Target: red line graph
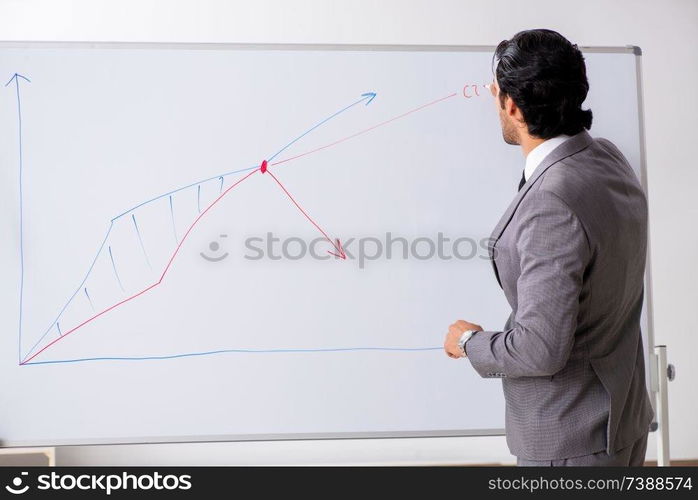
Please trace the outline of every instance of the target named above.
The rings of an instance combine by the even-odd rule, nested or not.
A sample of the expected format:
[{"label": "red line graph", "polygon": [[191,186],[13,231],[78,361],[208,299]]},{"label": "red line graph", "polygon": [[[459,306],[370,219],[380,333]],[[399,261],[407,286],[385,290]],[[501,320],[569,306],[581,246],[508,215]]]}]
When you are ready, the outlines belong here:
[{"label": "red line graph", "polygon": [[158,281],[137,293],[113,305],[82,322],[59,337],[47,344],[41,349],[29,357],[23,360],[20,365],[27,363],[39,355],[57,342],[63,339],[72,333],[110,311],[140,296],[161,284],[164,278],[187,237],[196,225],[209,210],[214,206],[234,188],[257,172],[260,169],[255,169],[244,176],[229,187],[222,193],[204,210],[199,215],[190,226],[180,241]]},{"label": "red line graph", "polygon": [[224,191],[210,204],[202,211],[189,227],[181,239],[157,282],[92,316],[55,339],[30,356],[28,355],[19,365],[25,365],[55,344],[101,316],[146,293],[162,283],[186,239],[201,219],[223,198],[234,188],[257,172],[268,173],[305,217],[315,226],[332,245],[337,252],[327,251],[332,255],[342,259],[346,259],[346,255],[338,238],[334,241],[309,215],[300,205],[274,174],[267,167],[278,165],[304,157],[339,144],[400,119],[418,111],[446,100],[457,95],[457,92],[422,105],[399,115],[323,146],[267,165],[266,160],[258,167],[239,179]]}]

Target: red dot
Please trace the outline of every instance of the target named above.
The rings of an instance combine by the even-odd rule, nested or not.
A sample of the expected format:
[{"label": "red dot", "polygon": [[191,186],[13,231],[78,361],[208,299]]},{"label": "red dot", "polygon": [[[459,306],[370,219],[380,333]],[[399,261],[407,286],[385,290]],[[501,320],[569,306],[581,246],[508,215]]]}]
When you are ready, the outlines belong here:
[{"label": "red dot", "polygon": [[267,160],[263,160],[263,161],[260,168],[261,172],[264,173],[267,171],[267,167],[268,163]]}]

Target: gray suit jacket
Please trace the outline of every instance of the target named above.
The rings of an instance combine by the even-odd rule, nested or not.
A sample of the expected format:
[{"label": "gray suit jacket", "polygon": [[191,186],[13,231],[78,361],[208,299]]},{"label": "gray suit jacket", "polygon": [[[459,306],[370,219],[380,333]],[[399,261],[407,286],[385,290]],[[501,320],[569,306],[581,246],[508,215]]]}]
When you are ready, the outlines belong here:
[{"label": "gray suit jacket", "polygon": [[648,431],[653,414],[645,382],[644,355],[640,328],[647,236],[647,205],[645,195],[631,167],[618,149],[606,139],[594,139],[584,130],[557,147],[544,159],[513,200],[491,235],[490,253],[496,276],[513,311],[502,331],[477,332],[465,345],[472,366],[483,377],[501,377],[506,404],[506,433],[508,446],[514,455],[533,460],[552,460],[585,455],[604,450],[610,454],[629,445]]}]

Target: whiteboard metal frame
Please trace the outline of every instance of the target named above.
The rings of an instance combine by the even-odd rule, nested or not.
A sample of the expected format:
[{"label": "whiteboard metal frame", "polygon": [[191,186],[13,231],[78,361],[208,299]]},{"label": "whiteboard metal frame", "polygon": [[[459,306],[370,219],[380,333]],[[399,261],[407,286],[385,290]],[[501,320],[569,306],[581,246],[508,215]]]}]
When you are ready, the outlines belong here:
[{"label": "whiteboard metal frame", "polygon": [[[66,41],[62,42],[40,41],[0,41],[0,50],[16,48],[27,49],[140,49],[207,50],[352,51],[406,52],[494,52],[496,46],[490,45],[333,44],[229,43],[132,42],[106,42]],[[442,430],[434,431],[385,431],[363,432],[265,434],[243,434],[200,436],[144,437],[79,440],[22,441],[16,442],[0,440],[0,448],[60,446],[133,445],[177,443],[203,443],[249,441],[283,441],[318,440],[474,437],[479,436],[505,436],[505,428],[488,429]],[[628,45],[624,46],[578,46],[583,53],[635,54],[640,148],[640,162],[641,182],[646,194],[648,189],[646,159],[642,76],[641,71],[641,47]],[[645,298],[647,321],[646,368],[649,372],[651,400],[654,405],[654,393],[659,392],[659,386],[654,341],[649,236],[648,232],[647,262],[645,274]],[[653,423],[653,431],[658,426]]]}]

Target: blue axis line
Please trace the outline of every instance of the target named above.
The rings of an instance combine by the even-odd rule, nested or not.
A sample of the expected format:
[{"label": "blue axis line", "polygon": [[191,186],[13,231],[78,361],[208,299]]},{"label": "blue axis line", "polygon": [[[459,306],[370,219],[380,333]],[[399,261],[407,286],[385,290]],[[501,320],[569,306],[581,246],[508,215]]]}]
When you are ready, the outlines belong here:
[{"label": "blue axis line", "polygon": [[[97,260],[103,249],[112,230],[115,221],[124,216],[147,204],[200,184],[216,179],[220,179],[221,183],[221,193],[224,181],[224,178],[234,174],[245,172],[259,168],[259,164],[254,166],[230,171],[197,181],[187,185],[161,194],[134,206],[112,218],[106,234],[85,276],[75,291],[61,309],[56,317],[43,334],[26,354],[26,357],[30,356],[34,350],[48,334],[73,300],[83,287],[90,275],[95,265]],[[309,129],[285,146],[267,160],[270,161],[293,144],[320,126],[344,112],[362,102],[366,100],[366,106],[376,97],[376,93],[373,92],[363,93],[360,99],[332,114]],[[19,356],[20,364],[22,359],[21,352],[21,341]],[[21,317],[20,319],[20,337],[21,335]],[[15,74],[17,76],[26,79],[24,76]]]},{"label": "blue axis line", "polygon": [[25,363],[25,365],[41,365],[50,364],[73,363],[93,361],[140,361],[163,360],[221,354],[232,353],[306,353],[329,352],[372,351],[413,352],[442,350],[442,347],[407,348],[389,347],[350,347],[346,348],[324,348],[296,349],[292,348],[280,349],[227,349],[160,356],[124,357],[100,357],[82,358],[59,360],[35,361]]},{"label": "blue axis line", "polygon": [[21,364],[22,357],[21,355],[22,341],[23,307],[24,281],[24,242],[23,191],[23,152],[22,129],[21,99],[20,94],[20,85],[19,78],[23,79],[29,83],[32,83],[29,79],[22,75],[15,73],[11,79],[5,85],[6,88],[12,81],[15,81],[16,87],[18,122],[19,160],[19,200],[20,222],[20,282],[18,342],[18,360]]}]

